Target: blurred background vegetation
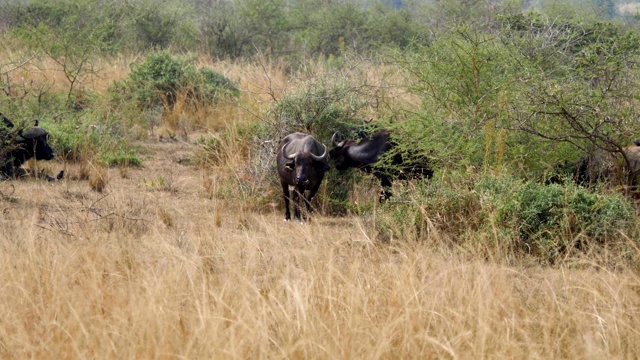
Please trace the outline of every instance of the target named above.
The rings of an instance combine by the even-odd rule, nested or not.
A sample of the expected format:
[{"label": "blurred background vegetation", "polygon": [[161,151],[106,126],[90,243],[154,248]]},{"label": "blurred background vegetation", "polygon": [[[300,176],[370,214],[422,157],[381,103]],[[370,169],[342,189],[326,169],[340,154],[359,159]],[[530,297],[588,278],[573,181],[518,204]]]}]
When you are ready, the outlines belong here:
[{"label": "blurred background vegetation", "polygon": [[[329,145],[332,133],[354,138],[365,126],[392,129],[401,151],[429,158],[436,173],[434,180],[402,183],[395,199],[380,205],[368,189],[377,185],[363,174],[330,172],[318,205],[326,215],[354,213],[370,217],[384,239],[420,240],[430,231],[446,232],[456,244],[474,241],[503,244],[519,253],[534,254],[549,262],[590,245],[620,245],[619,239],[636,238],[639,230],[634,198],[612,187],[581,188],[567,180],[562,184],[544,185],[561,164],[571,163],[600,149],[614,154],[640,137],[639,107],[640,3],[614,0],[496,0],[492,1],[328,0],[4,0],[0,5],[0,110],[16,122],[36,118],[51,132],[56,150],[67,161],[93,160],[109,166],[143,166],[139,141],[160,134],[172,139],[200,133],[195,143],[200,149],[191,163],[204,169],[244,172],[242,176],[226,176],[219,195],[237,199],[258,210],[280,199],[273,161],[278,140],[291,131],[309,132]],[[274,85],[257,94],[241,84],[252,80],[227,76],[210,65],[219,63],[258,64],[268,77],[275,66],[294,87],[281,89]],[[110,65],[124,62],[129,70],[125,75],[109,76]],[[50,76],[49,66],[58,69],[59,77]],[[106,86],[94,85],[99,78]]]}]

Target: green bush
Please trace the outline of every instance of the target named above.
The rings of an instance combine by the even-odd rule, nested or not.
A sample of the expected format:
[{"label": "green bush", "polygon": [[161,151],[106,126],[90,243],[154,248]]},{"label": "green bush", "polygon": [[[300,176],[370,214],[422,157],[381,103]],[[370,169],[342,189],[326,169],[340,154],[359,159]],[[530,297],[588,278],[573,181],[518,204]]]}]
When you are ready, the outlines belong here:
[{"label": "green bush", "polygon": [[487,177],[477,183],[475,189],[484,204],[490,204],[495,213],[499,225],[507,233],[513,235],[522,249],[548,261],[554,262],[557,257],[577,249],[585,249],[594,244],[604,244],[615,241],[619,232],[630,234],[635,230],[635,208],[621,194],[615,193],[607,194],[594,192],[571,183],[548,185],[531,181],[526,182],[510,178],[497,178]]},{"label": "green bush", "polygon": [[[86,113],[84,122],[79,118],[71,117],[55,121],[45,121],[40,123],[51,135],[51,145],[59,156],[67,161],[76,162],[88,159],[95,160],[109,166],[121,165],[126,166],[139,166],[142,162],[138,154],[138,149],[131,145],[128,137],[124,136],[123,129],[117,124],[111,124],[103,119],[99,119],[98,115]],[[85,120],[91,117],[94,121]]]},{"label": "green bush", "polygon": [[444,178],[440,177],[427,181],[417,182],[411,188],[400,186],[391,200],[381,206],[378,212],[377,228],[386,239],[417,240],[425,239],[430,227],[449,235],[457,241],[458,245],[467,248],[478,245],[478,241],[495,243],[483,245],[491,248],[500,247],[507,253],[532,255],[544,263],[552,263],[565,255],[587,250],[591,247],[614,244],[625,237],[621,233],[633,238],[637,227],[634,206],[620,194],[615,193],[607,194],[594,192],[571,183],[546,185],[538,182],[521,180],[508,176],[485,175],[476,181],[469,180],[468,174],[449,174]]},{"label": "green bush", "polygon": [[351,93],[349,87],[341,85],[315,84],[306,90],[286,96],[275,104],[269,112],[274,132],[278,132],[281,137],[294,131],[299,131],[312,134],[319,139],[329,139],[334,131],[344,131],[349,127],[350,119],[354,118],[356,111],[366,103],[363,99],[359,99]]},{"label": "green bush", "polygon": [[186,92],[188,101],[203,101],[214,103],[221,97],[227,97],[234,98],[239,96],[239,90],[232,82],[222,75],[207,68],[197,69],[189,59],[175,56],[166,51],[162,51],[149,55],[143,63],[135,63],[131,65],[132,70],[128,78],[121,82],[114,83],[110,91],[115,100],[133,100],[142,109],[158,107],[166,104],[171,108],[175,105],[179,91]]}]

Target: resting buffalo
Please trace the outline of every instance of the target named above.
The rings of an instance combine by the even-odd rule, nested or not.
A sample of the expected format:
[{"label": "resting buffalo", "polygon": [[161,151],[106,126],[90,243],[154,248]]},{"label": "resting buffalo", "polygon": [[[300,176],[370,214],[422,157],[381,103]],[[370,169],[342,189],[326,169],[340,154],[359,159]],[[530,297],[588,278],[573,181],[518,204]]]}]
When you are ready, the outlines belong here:
[{"label": "resting buffalo", "polygon": [[392,156],[388,167],[384,167],[376,164],[383,156],[386,153],[393,149],[396,145],[390,138],[391,132],[388,130],[379,130],[368,138],[363,139],[356,143],[354,140],[345,140],[338,143],[335,138],[337,134],[333,135],[332,140],[334,147],[330,152],[330,158],[334,160],[336,169],[341,170],[346,170],[350,168],[357,168],[372,174],[379,179],[383,189],[380,199],[381,201],[392,196],[391,188],[392,184],[392,179],[397,179],[402,180],[412,178],[432,178],[433,172],[429,167],[429,163],[427,159],[419,159],[419,161],[410,161],[406,160],[402,153],[398,152]]},{"label": "resting buffalo", "polygon": [[325,172],[329,169],[327,162],[327,151],[326,147],[310,135],[297,132],[286,136],[279,144],[277,156],[277,168],[284,196],[285,210],[285,221],[290,220],[291,216],[289,208],[289,201],[291,198],[291,191],[293,191],[294,211],[294,215],[295,219],[301,220],[299,206],[300,197],[304,198],[308,211],[311,211],[310,203],[319,188]]},{"label": "resting buffalo", "polygon": [[[609,152],[602,150],[597,150],[591,155],[583,158],[572,164],[566,164],[560,167],[560,172],[565,173],[570,172],[571,177],[576,183],[587,186],[600,182],[607,182],[613,184],[621,185],[625,187],[637,187],[640,174],[640,140],[636,140],[633,145],[624,148],[617,152]],[[550,182],[557,182],[561,181],[556,175],[550,179]]]},{"label": "resting buffalo", "polygon": [[[0,168],[0,177],[9,178],[21,175],[21,166],[28,160],[35,157],[36,160],[50,160],[55,157],[55,153],[48,143],[49,134],[45,130],[38,126],[37,120],[34,126],[26,130],[8,131],[14,128],[14,124],[8,119],[4,115],[0,114],[3,118],[4,128],[2,131],[2,148],[0,151],[2,161]],[[48,176],[49,181],[54,179]]]}]

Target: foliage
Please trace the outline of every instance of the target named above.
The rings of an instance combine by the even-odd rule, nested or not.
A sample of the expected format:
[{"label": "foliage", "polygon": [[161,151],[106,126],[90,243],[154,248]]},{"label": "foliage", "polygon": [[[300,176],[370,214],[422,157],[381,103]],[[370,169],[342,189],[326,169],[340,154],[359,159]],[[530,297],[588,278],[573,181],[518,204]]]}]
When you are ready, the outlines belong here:
[{"label": "foliage", "polygon": [[619,233],[633,235],[635,224],[635,207],[619,194],[599,194],[571,183],[546,185],[538,182],[524,182],[506,178],[485,178],[476,185],[475,190],[481,198],[483,203],[488,204],[495,210],[496,219],[499,225],[518,239],[518,246],[524,250],[530,252],[546,261],[553,261],[577,248],[586,251],[590,245],[614,242]]},{"label": "foliage", "polygon": [[5,8],[8,15],[7,22],[26,30],[30,39],[37,39],[37,46],[44,48],[60,48],[65,46],[71,49],[91,48],[94,53],[101,52],[113,53],[120,50],[141,51],[152,49],[173,47],[179,49],[194,49],[197,44],[197,27],[193,10],[187,1],[147,0],[139,1],[69,0],[60,1],[44,0],[37,0],[28,2],[14,1],[8,3]]},{"label": "foliage", "polygon": [[466,242],[491,239],[499,246],[508,249],[504,253],[515,253],[532,255],[544,263],[553,262],[566,255],[579,251],[588,251],[591,247],[612,244],[625,239],[625,235],[634,238],[637,227],[635,207],[619,193],[599,194],[571,183],[546,185],[535,181],[524,181],[508,176],[485,175],[473,183],[465,180],[452,187],[450,183],[458,182],[459,176],[453,175],[451,179],[441,178],[426,182],[418,182],[410,189],[404,188],[395,199],[381,207],[377,226],[382,235],[390,239],[424,239],[430,231],[443,231],[453,235],[462,247]]},{"label": "foliage", "polygon": [[427,119],[424,129],[440,149],[437,157],[460,166],[486,166],[489,159],[499,168],[504,166],[529,178],[538,177],[548,168],[564,161],[573,161],[598,149],[620,153],[639,133],[636,90],[639,86],[636,65],[640,57],[640,36],[613,23],[582,24],[569,21],[554,21],[536,13],[502,16],[502,29],[498,32],[490,32],[463,25],[441,36],[430,46],[397,54],[393,59],[403,67],[412,81],[411,90],[422,98],[423,113],[414,118]]},{"label": "foliage", "polygon": [[[121,29],[123,42],[134,49],[141,50],[165,49],[171,47],[184,50],[194,49],[197,43],[198,31],[195,19],[195,11],[188,2],[167,0],[140,0],[132,2],[124,1],[124,21]],[[136,40],[133,45],[129,39]]]},{"label": "foliage", "polygon": [[349,89],[343,86],[332,87],[319,84],[307,90],[283,98],[269,111],[272,118],[273,132],[277,132],[276,137],[280,138],[291,132],[298,131],[314,134],[325,139],[329,138],[334,130],[344,127],[344,123],[355,116],[355,112],[365,102],[349,95]]},{"label": "foliage", "polygon": [[[520,96],[521,84],[515,80],[520,74],[520,66],[500,41],[490,34],[481,33],[463,26],[453,32],[439,37],[431,46],[418,48],[413,51],[395,54],[393,60],[405,70],[410,81],[410,90],[422,99],[422,112],[410,117],[405,126],[413,138],[424,139],[422,143],[437,151],[431,155],[447,166],[465,167],[470,166],[481,167],[490,151],[499,151],[499,165],[523,164],[528,168],[539,169],[545,166],[537,162],[547,159],[535,153],[548,150],[547,146],[541,146],[539,140],[516,133],[510,118],[512,98]],[[499,133],[501,139],[494,139]]]},{"label": "foliage", "polygon": [[45,121],[41,124],[51,135],[51,144],[59,156],[67,161],[78,162],[85,160],[94,160],[109,166],[119,165],[124,166],[140,166],[142,162],[138,154],[138,150],[130,144],[130,138],[122,132],[122,128],[116,123],[110,124],[100,117],[100,113],[84,113],[83,117],[73,116],[66,117],[57,121]]},{"label": "foliage", "polygon": [[18,33],[30,47],[44,54],[59,65],[63,72],[68,83],[68,88],[66,102],[67,106],[74,107],[82,106],[75,102],[78,93],[83,91],[82,87],[87,77],[97,72],[94,64],[97,57],[115,49],[115,35],[117,23],[113,21],[104,21],[113,15],[113,5],[109,2],[102,3],[97,6],[95,1],[87,0],[69,0],[61,1],[39,0],[28,4],[18,12],[17,20],[18,24]]},{"label": "foliage", "polygon": [[132,70],[127,79],[114,85],[111,91],[115,98],[131,99],[142,109],[152,108],[165,105],[169,108],[173,107],[177,100],[178,92],[185,91],[189,101],[199,101],[213,104],[223,97],[233,98],[239,96],[239,91],[235,85],[225,77],[207,68],[197,69],[192,62],[185,58],[175,56],[165,51],[150,54],[143,63],[132,64]]},{"label": "foliage", "polygon": [[[634,31],[626,30],[616,24],[598,22],[588,25],[558,22],[552,23],[533,14],[504,19],[503,41],[515,56],[529,69],[539,69],[522,78],[523,94],[514,104],[510,113],[510,119],[515,128],[556,143],[566,143],[583,154],[592,154],[600,150],[619,153],[635,139],[640,131],[640,126],[635,119],[639,116],[637,96],[635,90],[640,85],[636,65],[640,59],[640,36]],[[535,55],[530,44],[541,44],[542,51]]]},{"label": "foliage", "polygon": [[366,5],[358,2],[333,2],[313,0],[305,0],[293,2],[280,0],[272,1],[241,0],[230,2],[222,1],[197,5],[200,14],[199,21],[204,47],[211,56],[225,58],[251,57],[257,54],[289,58],[294,64],[300,60],[300,55],[314,57],[321,55],[325,57],[336,56],[352,53],[367,55],[375,54],[385,47],[404,48],[414,43],[427,44],[430,30],[418,21],[409,5],[402,7],[391,7],[376,1]]}]

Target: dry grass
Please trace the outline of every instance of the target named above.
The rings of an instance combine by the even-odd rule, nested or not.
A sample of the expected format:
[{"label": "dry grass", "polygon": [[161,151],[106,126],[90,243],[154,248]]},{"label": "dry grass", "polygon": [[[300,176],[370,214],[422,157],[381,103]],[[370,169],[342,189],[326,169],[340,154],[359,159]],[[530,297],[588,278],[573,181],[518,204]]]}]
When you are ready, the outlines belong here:
[{"label": "dry grass", "polygon": [[0,230],[0,318],[0,358],[144,358],[167,357],[204,358],[485,358],[636,358],[640,353],[639,275],[631,269],[609,270],[595,266],[553,269],[534,266],[507,266],[465,258],[454,251],[433,246],[446,241],[435,234],[422,243],[379,243],[369,221],[358,217],[329,218],[319,215],[306,225],[282,221],[281,209],[253,213],[241,204],[210,195],[216,185],[204,180],[212,175],[192,166],[178,165],[178,160],[196,148],[187,142],[147,143],[151,155],[144,169],[129,168],[127,178],[108,173],[109,185],[102,193],[93,192],[88,181],[72,180],[50,183],[33,180],[0,183]]},{"label": "dry grass", "polygon": [[[281,203],[257,209],[238,198],[224,195],[230,185],[251,181],[238,170],[250,155],[234,137],[224,138],[223,157],[214,167],[199,167],[182,160],[196,156],[195,134],[187,134],[185,139],[161,142],[151,138],[140,144],[146,149],[144,168],[100,169],[100,177],[108,180],[101,192],[93,191],[92,171],[87,164],[69,164],[65,180],[49,183],[32,179],[0,183],[0,358],[457,358],[516,358],[539,359],[574,358],[636,358],[640,356],[640,278],[636,269],[617,267],[616,271],[593,264],[553,268],[499,260],[499,254],[475,256],[444,245],[452,242],[435,231],[418,243],[398,239],[388,244],[378,241],[372,218],[347,216],[340,219],[318,215],[306,225],[282,221]],[[229,130],[269,104],[269,89],[284,88],[288,80],[277,67],[265,73],[263,67],[219,63],[214,67],[231,78],[239,77],[245,95],[254,94],[252,102],[244,99],[243,108],[207,114],[208,128]],[[64,167],[54,161],[52,169]]]}]

